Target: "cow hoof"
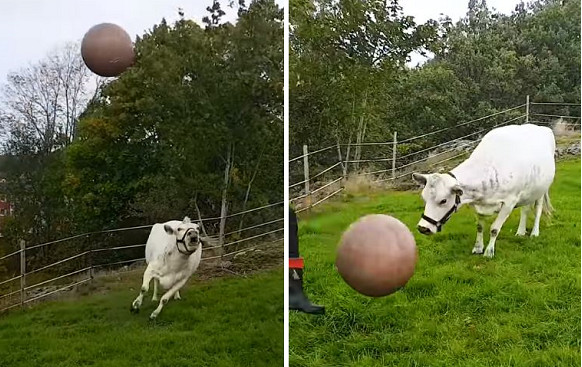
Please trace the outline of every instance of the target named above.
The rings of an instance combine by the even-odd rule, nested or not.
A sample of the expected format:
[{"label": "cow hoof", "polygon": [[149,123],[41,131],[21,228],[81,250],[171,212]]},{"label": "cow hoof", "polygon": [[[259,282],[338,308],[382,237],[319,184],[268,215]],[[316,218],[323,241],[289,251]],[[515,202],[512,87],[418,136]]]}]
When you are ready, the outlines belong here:
[{"label": "cow hoof", "polygon": [[484,256],[488,258],[493,258],[494,256],[494,251],[485,251]]},{"label": "cow hoof", "polygon": [[479,255],[483,254],[483,248],[479,249],[475,249],[475,247],[472,251],[472,254]]},{"label": "cow hoof", "polygon": [[517,231],[515,235],[518,236],[525,236],[526,234],[526,232],[525,231],[521,232],[522,231]]},{"label": "cow hoof", "polygon": [[155,321],[157,317],[157,315],[152,314],[151,316],[150,314],[149,320],[151,321]]},{"label": "cow hoof", "polygon": [[139,308],[136,308],[132,305],[130,308],[130,312],[135,314],[139,313]]},{"label": "cow hoof", "polygon": [[530,237],[537,237],[539,236],[539,232],[532,232],[530,235]]},{"label": "cow hoof", "polygon": [[158,297],[153,297],[152,300],[152,302],[156,302],[160,300],[159,299]]},{"label": "cow hoof", "polygon": [[137,299],[132,302],[131,309],[138,309],[140,308],[142,303],[141,302],[141,301]]}]

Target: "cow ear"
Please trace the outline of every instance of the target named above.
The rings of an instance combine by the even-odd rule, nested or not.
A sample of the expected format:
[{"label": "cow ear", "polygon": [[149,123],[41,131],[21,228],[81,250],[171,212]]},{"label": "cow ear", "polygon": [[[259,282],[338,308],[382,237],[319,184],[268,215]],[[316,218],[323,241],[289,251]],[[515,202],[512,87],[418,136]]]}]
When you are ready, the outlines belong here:
[{"label": "cow ear", "polygon": [[418,173],[413,173],[412,176],[413,180],[420,184],[421,185],[426,185],[427,179],[427,175],[422,174]]},{"label": "cow ear", "polygon": [[191,223],[191,222],[190,218],[186,216],[183,220],[183,223],[188,224],[186,223]]},{"label": "cow ear", "polygon": [[167,234],[172,235],[174,235],[174,230],[170,225],[166,224],[164,226],[164,230],[165,230]]},{"label": "cow ear", "polygon": [[458,196],[462,196],[463,194],[463,189],[458,185],[456,185],[452,187],[451,191],[454,195]]}]

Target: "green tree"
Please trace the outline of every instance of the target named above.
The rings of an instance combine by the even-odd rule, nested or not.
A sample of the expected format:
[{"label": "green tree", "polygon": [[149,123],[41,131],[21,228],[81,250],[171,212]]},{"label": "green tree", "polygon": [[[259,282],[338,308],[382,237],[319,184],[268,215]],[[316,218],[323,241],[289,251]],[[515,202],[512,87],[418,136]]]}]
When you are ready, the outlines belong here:
[{"label": "green tree", "polygon": [[[282,11],[271,1],[255,1],[241,13],[236,25],[222,24],[203,29],[193,22],[183,19],[170,26],[164,20],[136,42],[138,58],[135,66],[106,88],[97,106],[82,121],[80,138],[72,145],[68,156],[70,172],[68,180],[71,196],[75,197],[86,224],[99,227],[112,226],[136,216],[149,221],[165,219],[195,212],[197,206],[205,216],[227,215],[227,209],[238,210],[245,206],[281,200],[283,142],[282,99]],[[249,195],[245,195],[254,176]]]}]

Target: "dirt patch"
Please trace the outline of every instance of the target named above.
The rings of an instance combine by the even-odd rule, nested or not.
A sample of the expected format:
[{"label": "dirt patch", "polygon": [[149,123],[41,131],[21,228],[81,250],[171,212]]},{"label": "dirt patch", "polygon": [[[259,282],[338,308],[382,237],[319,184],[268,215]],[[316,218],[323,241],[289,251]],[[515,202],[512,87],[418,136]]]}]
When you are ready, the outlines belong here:
[{"label": "dirt patch", "polygon": [[[237,276],[245,276],[273,269],[282,266],[284,257],[283,252],[282,240],[276,241],[255,246],[249,246],[248,250],[240,252],[233,256],[226,256],[222,259],[215,259],[203,261],[193,277],[197,281],[207,281],[217,278]],[[127,286],[138,289],[141,284],[141,278],[145,269],[145,263],[140,262],[114,270],[103,271],[95,275],[95,279],[90,283],[79,288],[79,292],[83,293],[87,287],[87,293],[106,292],[120,287]]]}]

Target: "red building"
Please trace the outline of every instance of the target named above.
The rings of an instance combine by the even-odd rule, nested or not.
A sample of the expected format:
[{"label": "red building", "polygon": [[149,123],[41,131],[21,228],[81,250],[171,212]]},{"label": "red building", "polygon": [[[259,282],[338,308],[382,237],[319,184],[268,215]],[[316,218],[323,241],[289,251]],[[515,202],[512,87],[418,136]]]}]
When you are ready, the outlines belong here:
[{"label": "red building", "polygon": [[[2,232],[4,221],[5,218],[12,215],[14,210],[13,206],[7,199],[6,195],[4,194],[0,194],[0,237],[2,237]],[[6,180],[4,179],[0,179],[0,186],[6,182]]]}]

